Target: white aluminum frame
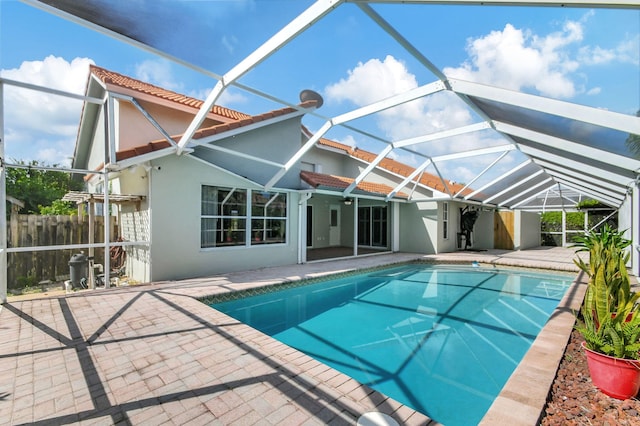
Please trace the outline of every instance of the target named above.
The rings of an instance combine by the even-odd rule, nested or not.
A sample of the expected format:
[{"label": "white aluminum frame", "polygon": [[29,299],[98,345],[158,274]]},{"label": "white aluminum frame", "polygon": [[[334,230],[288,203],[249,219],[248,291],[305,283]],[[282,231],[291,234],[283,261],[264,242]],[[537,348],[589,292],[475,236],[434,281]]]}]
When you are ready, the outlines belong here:
[{"label": "white aluminum frame", "polygon": [[[347,195],[394,149],[402,149],[426,159],[395,188],[387,200],[411,182],[416,186],[418,177],[429,165],[433,165],[436,173],[444,185],[449,199],[460,199],[470,203],[478,203],[472,196],[491,187],[489,183],[464,196],[464,193],[479,177],[485,174],[512,150],[517,149],[545,171],[548,178],[534,188],[553,180],[548,190],[560,184],[618,208],[628,191],[637,196],[640,161],[618,155],[554,136],[491,120],[471,98],[479,98],[593,124],[631,134],[640,134],[640,118],[476,83],[449,78],[395,28],[372,8],[370,4],[441,4],[509,6],[530,6],[639,9],[638,0],[594,1],[567,0],[560,3],[554,1],[488,0],[318,0],[286,25],[263,44],[222,75],[191,64],[77,17],[37,0],[22,0],[27,4],[104,33],[192,68],[216,79],[217,83],[185,131],[177,145],[161,127],[155,126],[173,147],[130,160],[115,162],[116,134],[112,118],[107,120],[106,129],[105,163],[112,163],[102,172],[106,180],[110,172],[166,155],[191,154],[193,146],[200,145],[256,161],[261,161],[247,154],[235,153],[230,149],[207,145],[217,139],[213,136],[196,142],[191,139],[226,87],[234,86],[290,107],[294,104],[239,83],[239,79],[344,3],[352,3],[439,80],[332,118],[326,118],[321,128],[295,153],[282,164],[274,162],[262,163],[280,168],[263,187],[268,191],[335,125],[360,133],[386,144],[376,157],[342,194]],[[354,120],[446,90],[454,94],[484,120],[471,125],[400,141],[391,141],[353,126]],[[483,129],[493,129],[506,139],[504,146],[433,157],[412,151],[407,147]],[[443,178],[437,166],[438,162],[486,154],[490,152],[500,153],[499,157],[455,194],[450,193],[448,180]],[[0,78],[0,101],[4,83],[104,105],[106,117],[113,117],[115,98],[125,98],[112,94],[103,99],[81,96]],[[4,267],[4,280],[0,279],[0,299],[6,299],[6,218],[3,214],[5,242],[0,243],[0,267]],[[540,173],[539,169],[530,176],[513,183],[506,189],[489,195],[485,202],[491,201],[514,191]],[[528,188],[500,204],[510,208],[523,207],[525,201],[509,202],[521,199],[533,189]],[[4,158],[3,111],[0,104],[0,156]],[[0,178],[3,206],[6,196],[4,182],[6,165],[1,163]],[[581,161],[581,158],[595,160],[617,172],[601,169]],[[493,180],[493,184],[512,175],[515,169]],[[634,197],[634,218],[637,223],[637,201]],[[319,116],[316,112],[300,110],[299,114],[308,113]],[[524,140],[515,144],[511,136]],[[567,155],[554,154],[559,149]],[[636,263],[640,263],[640,256],[634,256]],[[534,142],[536,147],[529,145],[528,141]],[[155,125],[152,117],[146,117]],[[144,110],[136,106],[144,115]],[[108,230],[105,239],[108,243]]]}]

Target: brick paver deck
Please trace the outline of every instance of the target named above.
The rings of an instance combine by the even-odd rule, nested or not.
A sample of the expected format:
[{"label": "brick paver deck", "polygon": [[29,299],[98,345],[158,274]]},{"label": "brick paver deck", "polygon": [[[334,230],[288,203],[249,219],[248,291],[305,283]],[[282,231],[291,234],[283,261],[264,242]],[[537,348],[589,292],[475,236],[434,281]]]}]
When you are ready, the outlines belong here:
[{"label": "brick paver deck", "polygon": [[[199,302],[196,298],[216,293],[425,257],[407,254],[393,254],[250,271],[205,278],[29,299],[12,298],[0,308],[0,424],[121,424],[150,425],[164,424],[217,425],[353,425],[359,416],[368,411],[379,411],[390,415],[401,424],[422,425],[434,423],[427,417],[365,386],[329,367]],[[486,424],[534,424],[534,417],[539,416],[571,329],[563,302],[558,315],[563,323],[550,322],[532,349],[543,347],[545,362],[531,358],[536,368],[522,370],[528,391],[522,388],[524,381],[508,384],[485,419]],[[471,260],[572,270],[573,250],[555,249],[511,252],[456,253],[427,257],[458,261]],[[580,296],[570,290],[572,304]],[[531,374],[541,385],[531,386]],[[515,412],[520,423],[511,421]],[[528,399],[533,393],[535,401]]]}]

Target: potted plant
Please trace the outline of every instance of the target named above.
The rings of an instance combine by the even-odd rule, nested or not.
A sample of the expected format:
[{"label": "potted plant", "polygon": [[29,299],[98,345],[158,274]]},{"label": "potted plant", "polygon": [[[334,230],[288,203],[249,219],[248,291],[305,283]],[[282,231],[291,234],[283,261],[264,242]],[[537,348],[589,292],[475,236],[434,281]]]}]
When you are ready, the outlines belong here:
[{"label": "potted plant", "polygon": [[631,291],[630,280],[626,267],[630,255],[626,249],[631,243],[622,237],[622,232],[618,232],[606,226],[600,234],[592,232],[579,239],[576,245],[580,250],[588,250],[590,255],[588,264],[580,259],[574,261],[589,277],[589,281],[576,327],[585,339],[582,345],[585,349],[589,369],[593,383],[604,393],[617,399],[626,399],[636,396],[640,388],[640,309],[638,304],[640,293]]}]

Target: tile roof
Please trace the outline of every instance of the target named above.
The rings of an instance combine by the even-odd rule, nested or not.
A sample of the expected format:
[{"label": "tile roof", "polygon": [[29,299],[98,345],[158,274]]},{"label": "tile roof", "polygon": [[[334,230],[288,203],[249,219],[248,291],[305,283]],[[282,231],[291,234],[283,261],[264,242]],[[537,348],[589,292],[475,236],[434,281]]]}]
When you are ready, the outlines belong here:
[{"label": "tile roof", "polygon": [[[318,144],[344,151],[348,155],[371,164],[376,159],[377,155],[373,153],[328,139],[322,138],[318,141]],[[406,177],[415,171],[415,168],[389,158],[385,158],[378,163],[378,167],[382,168],[400,176]],[[438,191],[446,193],[446,188],[439,177],[427,172],[423,172],[419,177],[418,182],[421,184]],[[464,188],[464,184],[450,183],[449,188],[452,193],[456,193]],[[463,193],[463,195],[472,191],[467,189]]]},{"label": "tile roof", "polygon": [[[210,127],[202,128],[195,132],[193,138],[195,140],[214,135],[219,134],[235,129],[297,112],[298,110],[292,107],[287,107],[253,116],[248,117],[234,122],[218,124]],[[171,145],[166,139],[159,139],[140,146],[125,150],[118,151],[116,154],[117,161],[119,161],[162,149],[167,148]],[[316,101],[307,101],[298,105],[303,108],[311,108],[316,105]],[[173,135],[172,138],[177,144],[183,134]]]},{"label": "tile roof", "polygon": [[[94,65],[90,65],[90,73],[98,78],[106,84],[113,85],[154,96],[158,98],[174,102],[186,106],[198,109],[202,106],[203,101],[162,88]],[[213,105],[211,112],[217,115],[228,119],[237,120],[243,120],[252,116],[220,106]]]},{"label": "tile roof", "polygon": [[[342,190],[346,189],[349,185],[353,183],[354,179],[340,176],[304,171],[300,172],[300,177],[307,183],[315,188],[323,187]],[[362,181],[356,187],[358,190],[369,193],[386,196],[392,192],[393,188],[388,185],[384,184]],[[394,197],[401,198],[408,198],[408,195],[402,192],[398,192]]]},{"label": "tile roof", "polygon": [[[234,122],[220,124],[205,128],[197,130],[192,138],[198,139],[232,130],[278,117],[283,116],[297,112],[298,109],[291,107],[285,107],[280,109],[271,111],[256,115],[247,117]],[[303,109],[312,108],[318,103],[315,101],[307,101],[298,105]]]},{"label": "tile roof", "polygon": [[[136,91],[195,108],[200,108],[203,101],[180,94],[91,64],[90,72],[105,83]],[[216,105],[211,109],[214,114],[234,121],[223,123],[200,129],[194,134],[193,139],[198,139],[222,133],[266,120],[295,112],[297,108],[287,107],[253,116]],[[317,144],[343,151],[348,155],[370,163],[374,161],[377,155],[368,151],[353,147],[322,137]],[[116,152],[116,157],[118,161],[166,148],[170,146],[168,141],[161,139],[130,149]],[[377,166],[400,176],[408,177],[416,168],[385,157]],[[418,182],[423,185],[441,192],[446,192],[446,188],[439,177],[424,171],[420,176]],[[449,189],[454,193],[462,189],[463,185],[454,183],[449,185]],[[311,108],[315,106],[316,101],[311,100],[299,105],[303,108]],[[386,192],[377,186],[375,191],[366,191],[387,194],[391,191],[391,187],[386,187]],[[177,142],[182,135],[176,135],[171,138]],[[378,185],[369,183],[361,183],[361,185]],[[467,188],[466,193],[471,192]],[[358,189],[362,189],[358,184]]]},{"label": "tile roof", "polygon": [[[116,160],[120,161],[138,156],[170,147],[171,145],[168,141],[163,139],[163,140],[154,141],[146,144],[129,149],[125,150],[118,151],[116,154]],[[177,139],[173,138],[175,139],[177,143]]]}]

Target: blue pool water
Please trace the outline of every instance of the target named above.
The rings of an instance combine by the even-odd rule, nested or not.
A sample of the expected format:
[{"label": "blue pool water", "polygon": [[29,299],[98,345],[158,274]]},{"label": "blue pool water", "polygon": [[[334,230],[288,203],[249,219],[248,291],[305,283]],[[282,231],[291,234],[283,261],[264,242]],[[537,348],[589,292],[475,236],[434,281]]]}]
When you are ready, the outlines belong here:
[{"label": "blue pool water", "polygon": [[343,372],[357,380],[427,415],[446,426],[478,424],[570,285],[574,276],[482,267],[410,264],[210,305]]}]

